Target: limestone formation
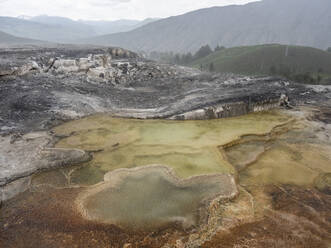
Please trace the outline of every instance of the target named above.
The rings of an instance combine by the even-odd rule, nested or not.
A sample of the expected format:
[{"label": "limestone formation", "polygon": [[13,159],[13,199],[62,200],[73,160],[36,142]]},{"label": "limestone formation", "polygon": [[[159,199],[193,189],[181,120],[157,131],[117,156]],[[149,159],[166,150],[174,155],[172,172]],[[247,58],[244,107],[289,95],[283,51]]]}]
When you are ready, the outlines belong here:
[{"label": "limestone formation", "polygon": [[[323,86],[318,87],[306,86],[278,78],[260,77],[245,77],[228,74],[207,74],[191,68],[162,64],[143,59],[134,53],[120,48],[93,47],[93,48],[64,46],[56,48],[28,48],[0,50],[0,168],[0,187],[8,186],[6,192],[11,188],[9,184],[28,176],[39,170],[54,168],[88,160],[89,156],[85,151],[52,149],[53,137],[45,132],[54,126],[66,121],[98,113],[108,113],[114,116],[146,119],[150,118],[187,119],[205,119],[229,117],[277,108],[281,105],[289,106],[304,103],[329,105],[331,97],[331,89]],[[22,188],[26,187],[26,181],[15,182]],[[13,194],[5,193],[6,198]]]},{"label": "limestone formation", "polygon": [[91,158],[89,154],[81,150],[71,149],[58,149],[49,147],[53,138],[46,132],[36,132],[17,137],[13,135],[10,136],[0,137],[0,179],[1,201],[7,200],[17,194],[26,190],[29,184],[29,176],[38,171],[57,168],[84,162],[89,160]]}]

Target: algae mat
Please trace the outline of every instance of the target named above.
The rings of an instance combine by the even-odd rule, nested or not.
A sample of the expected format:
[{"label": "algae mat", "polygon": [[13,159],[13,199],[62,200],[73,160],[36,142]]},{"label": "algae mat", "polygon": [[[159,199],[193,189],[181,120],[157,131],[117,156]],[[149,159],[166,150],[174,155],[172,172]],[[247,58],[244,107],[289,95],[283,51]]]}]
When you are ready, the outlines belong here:
[{"label": "algae mat", "polygon": [[66,123],[53,129],[57,135],[69,136],[57,142],[56,147],[67,148],[77,148],[90,151],[95,151],[93,160],[70,174],[70,182],[76,184],[94,184],[102,181],[104,173],[121,168],[131,168],[153,164],[162,164],[174,169],[176,175],[182,178],[205,174],[226,173],[236,173],[232,165],[227,161],[218,147],[233,141],[246,134],[262,134],[270,132],[274,127],[288,121],[290,117],[278,111],[270,111],[272,112],[257,113],[234,118],[224,119],[197,121],[140,120],[113,118],[107,115],[97,115]]}]

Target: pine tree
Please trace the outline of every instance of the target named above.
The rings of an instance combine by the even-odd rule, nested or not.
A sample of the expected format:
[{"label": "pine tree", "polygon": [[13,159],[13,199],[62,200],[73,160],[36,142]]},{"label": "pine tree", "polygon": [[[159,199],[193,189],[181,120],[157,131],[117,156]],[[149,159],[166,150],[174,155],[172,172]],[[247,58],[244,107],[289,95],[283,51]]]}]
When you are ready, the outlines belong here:
[{"label": "pine tree", "polygon": [[204,45],[206,46],[203,46],[198,50],[194,56],[194,59],[197,59],[202,58],[207,56],[213,52],[209,45]]},{"label": "pine tree", "polygon": [[215,71],[214,64],[212,61],[209,66],[209,70],[210,72],[214,72]]}]

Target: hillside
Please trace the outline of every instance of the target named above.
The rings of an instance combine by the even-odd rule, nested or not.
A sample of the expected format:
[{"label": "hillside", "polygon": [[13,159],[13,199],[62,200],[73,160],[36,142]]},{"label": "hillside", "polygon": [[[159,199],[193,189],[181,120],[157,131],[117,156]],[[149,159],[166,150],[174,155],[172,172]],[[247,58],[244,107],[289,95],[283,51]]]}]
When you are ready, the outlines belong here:
[{"label": "hillside", "polygon": [[46,43],[41,41],[30,39],[22,38],[11,35],[0,31],[0,47],[3,46],[21,45],[38,45]]},{"label": "hillside", "polygon": [[100,21],[80,20],[76,21],[69,18],[54,16],[40,15],[42,16],[38,16],[29,18],[30,21],[36,22],[49,25],[55,25],[67,28],[70,28],[80,32],[84,33],[88,30],[90,32],[88,36],[101,35],[130,31],[152,22],[159,20],[157,19],[149,18],[141,21],[139,20],[128,20],[122,19],[124,20],[106,21]]},{"label": "hillside", "polygon": [[86,21],[82,20],[76,21],[68,18],[53,16],[49,16],[43,15],[43,16],[14,18],[12,17],[0,17],[0,31],[2,31],[15,36],[33,39],[49,41],[61,43],[80,43],[81,40],[98,35],[108,34],[116,32],[120,32],[129,31],[154,21],[157,19],[147,19],[142,21],[134,20],[103,21]]},{"label": "hillside", "polygon": [[191,66],[202,68],[206,70],[212,70],[218,72],[228,72],[251,75],[278,75],[287,77],[295,80],[302,81],[310,80],[314,78],[316,83],[319,76],[319,82],[331,80],[331,53],[321,50],[309,47],[291,46],[272,44],[270,45],[263,45],[231,48],[218,51],[211,54],[206,57],[196,60],[191,63]]},{"label": "hillside", "polygon": [[170,51],[183,53],[189,51],[194,52],[203,45],[208,44],[213,47],[219,44],[228,47],[274,43],[287,44],[310,46],[325,49],[331,45],[331,0],[263,0],[263,1],[250,3],[245,5],[236,5],[203,9],[185,14],[160,20],[129,32],[95,37],[83,41],[86,43],[104,45],[111,45],[124,47],[132,50],[149,52],[154,51],[165,52]]},{"label": "hillside", "polygon": [[7,17],[0,17],[0,31],[2,31],[12,35],[32,39],[42,40],[56,42],[71,42],[71,41],[88,37],[94,34],[92,30],[87,27],[81,27],[85,24],[81,24],[80,28],[78,30],[75,26],[59,24],[47,24],[29,20],[25,20],[17,18]]},{"label": "hillside", "polygon": [[123,32],[127,32],[135,29],[150,23],[154,22],[160,19],[149,18],[141,21],[137,20],[126,20],[106,21],[95,21],[81,20],[77,22],[79,23],[83,23],[93,27],[94,31],[99,35],[111,34],[116,33]]}]

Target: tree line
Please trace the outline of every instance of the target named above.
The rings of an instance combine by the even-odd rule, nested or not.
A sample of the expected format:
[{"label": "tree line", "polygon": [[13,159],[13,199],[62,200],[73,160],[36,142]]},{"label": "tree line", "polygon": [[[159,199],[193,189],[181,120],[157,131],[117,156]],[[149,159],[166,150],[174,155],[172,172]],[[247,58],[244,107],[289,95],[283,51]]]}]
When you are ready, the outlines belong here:
[{"label": "tree line", "polygon": [[[200,48],[197,52],[193,54],[190,52],[182,54],[178,53],[168,52],[152,52],[149,54],[149,58],[163,62],[176,64],[181,65],[188,65],[192,63],[194,61],[207,56],[214,52],[226,49],[224,46],[217,45],[213,50],[208,44],[201,47]],[[209,65],[210,69],[214,70],[214,65]]]},{"label": "tree line", "polygon": [[324,70],[320,67],[315,73],[307,71],[305,72],[299,71],[295,68],[289,66],[287,65],[281,64],[277,66],[273,65],[272,65],[269,70],[269,74],[272,75],[277,76],[281,76],[291,80],[307,84],[318,84],[322,83],[323,79]]}]

